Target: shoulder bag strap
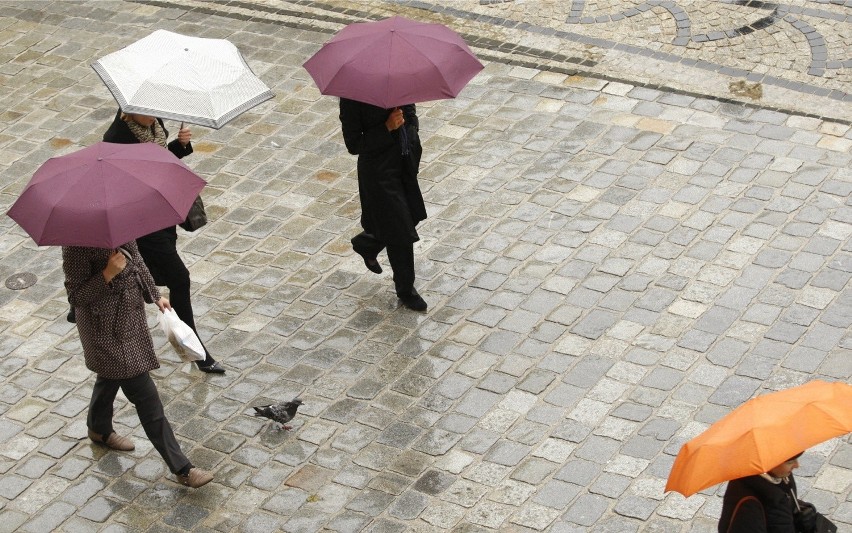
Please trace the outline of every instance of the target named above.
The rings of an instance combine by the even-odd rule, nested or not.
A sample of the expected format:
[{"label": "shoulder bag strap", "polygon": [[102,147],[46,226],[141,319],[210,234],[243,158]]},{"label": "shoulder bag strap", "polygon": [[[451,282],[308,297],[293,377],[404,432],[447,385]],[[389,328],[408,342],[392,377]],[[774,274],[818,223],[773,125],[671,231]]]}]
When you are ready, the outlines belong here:
[{"label": "shoulder bag strap", "polygon": [[761,503],[755,496],[746,496],[740,499],[735,508],[728,526],[729,530],[734,523],[738,513],[742,505],[752,500],[758,504],[761,509],[761,513],[764,519],[764,531],[766,527],[766,523],[765,512]]}]

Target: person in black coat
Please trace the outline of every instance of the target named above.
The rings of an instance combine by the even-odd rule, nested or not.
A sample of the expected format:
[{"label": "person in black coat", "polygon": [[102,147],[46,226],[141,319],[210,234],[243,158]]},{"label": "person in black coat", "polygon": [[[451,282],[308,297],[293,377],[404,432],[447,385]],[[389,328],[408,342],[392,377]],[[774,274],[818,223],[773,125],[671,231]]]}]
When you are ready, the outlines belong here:
[{"label": "person in black coat", "polygon": [[[171,226],[136,239],[141,256],[157,285],[168,287],[171,305],[180,319],[197,333],[190,297],[190,277],[189,272],[179,255],[176,247],[177,235],[176,226]],[[191,132],[187,127],[181,128],[176,139],[167,143],[168,133],[164,126],[162,119],[144,115],[123,113],[120,109],[102,139],[106,142],[128,144],[143,142],[153,142],[167,148],[178,158],[182,158],[192,153]],[[211,356],[205,347],[206,359],[197,363],[199,369],[207,373],[224,373],[225,369]]]},{"label": "person in black coat", "polygon": [[396,293],[405,307],[418,311],[426,311],[427,304],[414,288],[415,277],[413,243],[420,239],[415,226],[428,216],[417,179],[422,149],[418,134],[419,124],[414,103],[390,110],[341,97],[339,107],[343,138],[349,153],[358,156],[357,166],[359,195],[362,210],[361,221],[363,231],[351,240],[355,252],[361,255],[368,269],[376,273],[383,272],[376,256],[385,248],[392,269]]},{"label": "person in black coat", "polygon": [[797,499],[796,484],[792,472],[798,465],[800,453],[764,474],[750,476],[729,481],[723,500],[723,506],[718,527],[718,533],[808,533],[815,530],[816,512],[813,505]]}]

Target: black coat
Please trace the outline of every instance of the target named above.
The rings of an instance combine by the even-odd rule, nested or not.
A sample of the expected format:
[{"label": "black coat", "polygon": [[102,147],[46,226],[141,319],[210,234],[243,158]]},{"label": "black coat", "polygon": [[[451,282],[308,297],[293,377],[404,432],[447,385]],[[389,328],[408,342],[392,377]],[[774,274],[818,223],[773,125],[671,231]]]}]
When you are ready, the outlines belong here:
[{"label": "black coat", "polygon": [[[106,142],[124,144],[132,144],[140,142],[130,129],[127,124],[121,117],[122,111],[119,109],[113,121],[105,133],[102,140]],[[167,144],[167,148],[178,158],[182,158],[194,152],[190,141],[185,147],[176,139]],[[168,133],[161,118],[155,118],[164,131],[167,139]]]},{"label": "black coat", "polygon": [[414,104],[402,106],[409,151],[407,155],[402,155],[401,128],[389,133],[384,123],[392,111],[368,104],[340,98],[340,118],[345,145],[350,153],[358,156],[357,168],[360,201],[362,210],[361,223],[364,230],[386,244],[398,245],[409,244],[419,240],[415,225],[427,217],[426,209],[417,179],[418,170],[422,151],[418,133],[419,125]]},{"label": "black coat", "polygon": [[[723,500],[723,506],[718,528],[719,533],[797,533],[794,524],[793,511],[795,507],[793,500],[796,489],[795,481],[791,473],[788,484],[782,483],[777,485],[758,475],[733,480],[729,482]],[[731,521],[737,506],[742,501],[740,507],[733,522]],[[753,499],[742,500],[749,497],[757,498]]]},{"label": "black coat", "polygon": [[[102,140],[106,142],[124,144],[134,144],[140,142],[121,117],[122,111],[119,109],[113,121],[105,133]],[[149,241],[148,246],[164,247],[169,248],[175,246],[177,235],[176,226],[171,226],[147,235],[136,240]],[[167,144],[167,149],[178,158],[182,158],[194,152],[190,141],[185,147],[176,139]],[[164,131],[168,139],[168,131],[165,127],[162,119],[155,118]]]}]

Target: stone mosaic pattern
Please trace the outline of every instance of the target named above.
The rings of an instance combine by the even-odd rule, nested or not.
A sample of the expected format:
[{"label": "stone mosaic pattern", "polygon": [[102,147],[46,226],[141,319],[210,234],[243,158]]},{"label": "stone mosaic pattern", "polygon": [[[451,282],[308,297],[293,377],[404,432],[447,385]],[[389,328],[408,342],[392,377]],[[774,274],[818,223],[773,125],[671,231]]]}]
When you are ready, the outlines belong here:
[{"label": "stone mosaic pattern", "polygon": [[[547,3],[548,9],[539,9],[539,2],[482,0],[475,6],[470,2],[416,2],[421,6],[472,20],[483,15],[491,17],[490,23],[517,29],[517,42],[533,34],[557,36],[547,47],[568,55],[564,50],[584,47],[607,59],[591,70],[592,74],[604,75],[721,97],[738,97],[727,85],[740,79],[767,87],[759,100],[764,106],[804,111],[819,117],[826,116],[826,109],[836,109],[829,114],[831,118],[847,121],[852,111],[850,89],[852,78],[849,68],[852,64],[852,5],[848,2],[779,2],[741,1],[707,2],[700,0],[597,1],[593,0]],[[806,106],[796,102],[801,93],[823,97],[828,101],[822,106]],[[636,59],[643,56],[657,60],[656,64],[644,60],[636,67]]]},{"label": "stone mosaic pattern", "polygon": [[[749,397],[816,379],[847,380],[852,373],[852,131],[848,123],[808,116],[810,106],[825,106],[823,97],[802,92],[790,113],[680,88],[684,71],[671,72],[664,88],[642,76],[572,75],[564,66],[592,71],[612,66],[613,59],[586,49],[554,46],[564,35],[537,33],[549,19],[565,27],[567,16],[557,1],[536,12],[534,38],[518,46],[517,31],[493,9],[519,9],[525,2],[432,4],[422,3],[183,2],[0,2],[0,207],[5,212],[44,160],[98,141],[116,109],[90,62],[159,28],[233,41],[277,95],[218,131],[194,128],[196,152],[185,162],[210,181],[203,194],[212,221],[196,235],[180,234],[181,253],[190,265],[200,334],[229,373],[211,377],[180,363],[148,314],[163,366],[154,375],[178,437],[194,462],[215,472],[216,481],[196,492],[165,480],[165,466],[146,440],[133,410],[119,399],[116,426],[138,445],[132,454],[108,453],[85,440],[85,411],[94,378],[84,367],[76,331],[68,324],[58,249],[38,248],[8,217],[0,218],[0,280],[21,272],[35,273],[39,281],[24,290],[0,290],[0,531],[305,531],[716,532],[722,486],[687,498],[662,492],[669,469],[680,445]],[[353,159],[342,146],[335,99],[320,95],[300,65],[344,23],[389,12],[443,19],[476,43],[487,67],[456,99],[420,105],[424,158],[421,180],[429,213],[417,246],[419,289],[431,306],[427,315],[399,309],[389,275],[373,276],[348,246],[359,219]],[[797,475],[802,495],[844,528],[852,527],[852,447],[848,436],[809,450]],[[298,396],[305,400],[292,432],[277,432],[248,407]],[[624,2],[585,2],[583,13],[624,11]],[[657,57],[627,54],[636,72],[655,72]],[[712,32],[680,2],[695,34]],[[713,2],[721,14],[746,6]],[[779,67],[778,79],[802,74]],[[819,10],[846,8],[820,1]],[[658,15],[651,9],[629,21]]]}]

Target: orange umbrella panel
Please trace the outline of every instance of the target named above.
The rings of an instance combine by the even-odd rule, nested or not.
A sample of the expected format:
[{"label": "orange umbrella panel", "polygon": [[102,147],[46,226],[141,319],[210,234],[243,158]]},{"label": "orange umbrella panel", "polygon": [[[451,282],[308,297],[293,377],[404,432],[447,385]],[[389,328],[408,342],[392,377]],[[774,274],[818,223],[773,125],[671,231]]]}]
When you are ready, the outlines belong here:
[{"label": "orange umbrella panel", "polygon": [[797,387],[763,395],[746,402],[718,421],[700,435],[683,445],[674,462],[665,491],[676,491],[688,496],[706,488],[725,481],[766,472],[808,448],[852,431],[852,386],[842,383],[817,381]]}]

